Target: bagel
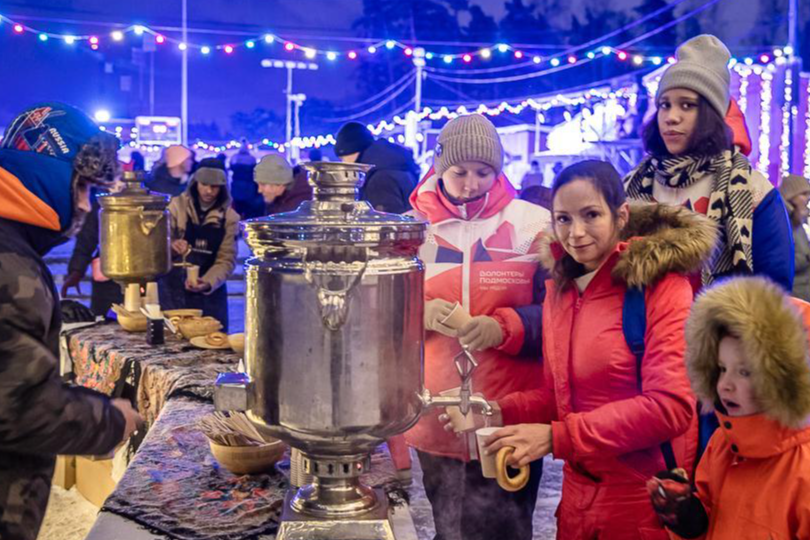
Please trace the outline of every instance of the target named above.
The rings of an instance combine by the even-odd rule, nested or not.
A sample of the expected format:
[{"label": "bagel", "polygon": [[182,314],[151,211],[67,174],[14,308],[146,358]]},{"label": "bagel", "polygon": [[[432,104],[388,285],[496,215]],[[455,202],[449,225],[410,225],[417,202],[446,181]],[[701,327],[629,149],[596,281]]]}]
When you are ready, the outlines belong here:
[{"label": "bagel", "polygon": [[227,334],[220,332],[213,332],[213,333],[206,335],[205,338],[206,343],[211,346],[220,347],[228,345],[228,338]]},{"label": "bagel", "polygon": [[499,486],[503,489],[510,492],[515,492],[520,490],[525,487],[528,482],[530,475],[530,471],[528,466],[520,467],[519,472],[515,477],[509,477],[507,470],[507,461],[514,451],[514,447],[503,447],[498,452],[496,456],[496,480]]}]

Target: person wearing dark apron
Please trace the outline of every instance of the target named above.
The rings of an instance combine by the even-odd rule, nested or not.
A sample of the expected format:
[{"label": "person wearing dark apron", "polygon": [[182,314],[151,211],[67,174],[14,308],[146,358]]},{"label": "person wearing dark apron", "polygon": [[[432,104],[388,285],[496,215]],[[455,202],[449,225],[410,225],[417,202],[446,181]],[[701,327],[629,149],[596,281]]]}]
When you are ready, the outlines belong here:
[{"label": "person wearing dark apron", "polygon": [[[161,302],[163,309],[197,308],[203,310],[204,315],[214,317],[222,323],[224,332],[228,329],[227,279],[234,269],[236,256],[236,238],[239,216],[232,208],[225,173],[217,168],[202,167],[196,171],[190,182],[187,191],[172,200],[169,206],[172,230],[172,255],[175,262],[185,261],[185,266],[175,265],[170,274],[160,281]],[[196,278],[187,272],[188,265],[199,266],[199,274]]]}]

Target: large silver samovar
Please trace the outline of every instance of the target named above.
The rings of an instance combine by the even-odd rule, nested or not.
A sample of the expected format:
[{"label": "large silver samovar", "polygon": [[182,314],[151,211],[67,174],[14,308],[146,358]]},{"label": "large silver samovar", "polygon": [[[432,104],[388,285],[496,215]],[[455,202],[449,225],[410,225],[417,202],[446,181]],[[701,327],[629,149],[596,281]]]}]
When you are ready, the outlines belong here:
[{"label": "large silver samovar", "polygon": [[302,203],[297,211],[244,222],[245,237],[255,256],[246,262],[246,374],[222,374],[218,380],[215,400],[219,410],[246,410],[250,419],[261,429],[302,451],[304,470],[314,477],[314,482],[288,494],[277,538],[291,540],[319,538],[394,539],[388,516],[387,498],[359,482],[370,463],[370,452],[385,439],[410,429],[426,406],[460,405],[464,414],[472,404],[490,412],[485,400],[463,391],[461,397],[431,397],[424,388],[423,357],[424,266],[417,253],[426,236],[426,223],[407,217],[374,211],[368,203],[357,199],[368,165],[324,162],[307,164],[315,200]]}]

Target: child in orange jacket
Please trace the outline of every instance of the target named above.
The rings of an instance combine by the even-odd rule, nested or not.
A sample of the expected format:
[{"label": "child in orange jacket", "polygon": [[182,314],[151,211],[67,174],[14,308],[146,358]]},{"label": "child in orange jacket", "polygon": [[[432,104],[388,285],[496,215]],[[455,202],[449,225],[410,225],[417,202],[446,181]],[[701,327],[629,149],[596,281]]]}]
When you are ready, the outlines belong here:
[{"label": "child in orange jacket", "polygon": [[696,301],[686,327],[687,365],[693,389],[705,406],[714,407],[721,426],[714,434],[697,469],[694,489],[684,479],[670,473],[659,474],[648,483],[654,508],[676,538],[704,538],[708,540],[737,540],[775,538],[810,539],[810,370],[807,329],[810,325],[810,304],[787,296],[779,287],[762,277],[733,278],[710,289]]}]

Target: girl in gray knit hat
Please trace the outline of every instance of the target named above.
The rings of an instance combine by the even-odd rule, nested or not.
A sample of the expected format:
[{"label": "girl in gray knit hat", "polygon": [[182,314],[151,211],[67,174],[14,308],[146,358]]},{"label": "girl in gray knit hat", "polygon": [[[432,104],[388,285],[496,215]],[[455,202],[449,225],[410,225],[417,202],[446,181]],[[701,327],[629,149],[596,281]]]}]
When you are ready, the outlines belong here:
[{"label": "girl in gray knit hat", "polygon": [[783,201],[779,193],[766,178],[752,167],[748,159],[732,142],[732,134],[724,120],[730,105],[729,51],[719,39],[711,35],[700,35],[682,44],[676,52],[677,61],[663,73],[655,99],[657,114],[645,127],[643,136],[647,157],[624,179],[628,198],[687,207],[717,222],[722,231],[716,253],[702,274],[702,285],[708,285],[722,276],[760,274],[765,275],[789,291],[793,280],[793,261],[791,231]]},{"label": "girl in gray knit hat", "polygon": [[[544,295],[544,281],[533,240],[550,225],[550,215],[544,208],[515,198],[515,190],[503,174],[503,147],[495,127],[486,117],[476,114],[457,117],[446,124],[437,140],[433,171],[419,184],[410,198],[416,216],[429,221],[427,241],[420,250],[420,257],[425,263],[425,384],[432,394],[457,394],[461,383],[454,361],[464,347],[474,355],[480,365],[472,376],[472,390],[492,402],[514,392],[539,388],[542,378],[540,355],[541,300]],[[474,429],[484,423],[477,413],[456,425],[452,421],[465,418],[451,410],[425,415],[405,437],[408,443],[416,448],[424,474],[423,481],[433,509],[437,538],[530,540],[532,536],[532,517],[542,470],[542,462],[532,463],[528,485],[515,493],[500,488],[496,479],[484,478],[477,456]]]},{"label": "girl in gray knit hat", "polygon": [[[784,202],[779,192],[764,176],[754,169],[748,159],[733,142],[733,135],[724,120],[730,106],[729,50],[713,35],[700,35],[682,44],[676,52],[677,61],[663,73],[655,99],[658,114],[644,127],[643,140],[648,156],[624,180],[627,198],[686,207],[713,220],[720,228],[715,252],[701,273],[701,286],[707,286],[725,276],[757,274],[767,276],[787,291],[791,290],[794,278],[793,239]],[[718,424],[714,415],[701,415],[700,420],[700,450],[704,448]]]}]

